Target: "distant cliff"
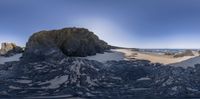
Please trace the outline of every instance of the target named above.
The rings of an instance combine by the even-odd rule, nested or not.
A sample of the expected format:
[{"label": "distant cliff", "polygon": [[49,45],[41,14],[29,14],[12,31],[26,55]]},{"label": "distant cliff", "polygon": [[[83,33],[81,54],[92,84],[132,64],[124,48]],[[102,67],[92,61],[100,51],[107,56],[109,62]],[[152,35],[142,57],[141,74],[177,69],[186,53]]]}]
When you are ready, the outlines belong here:
[{"label": "distant cliff", "polygon": [[40,56],[40,58],[43,57],[49,56],[53,57],[56,56],[56,57],[65,55],[66,56],[75,56],[82,57],[90,55],[94,55],[97,53],[101,53],[105,51],[106,50],[110,49],[110,46],[105,42],[101,40],[92,32],[87,29],[81,28],[63,28],[65,29],[46,31],[41,31],[37,33],[35,33],[31,36],[26,45],[25,53],[24,53],[23,57],[36,57]]},{"label": "distant cliff", "polygon": [[23,51],[23,49],[15,44],[13,43],[3,43],[1,44],[0,55],[3,56],[11,56],[18,53],[22,53]]}]

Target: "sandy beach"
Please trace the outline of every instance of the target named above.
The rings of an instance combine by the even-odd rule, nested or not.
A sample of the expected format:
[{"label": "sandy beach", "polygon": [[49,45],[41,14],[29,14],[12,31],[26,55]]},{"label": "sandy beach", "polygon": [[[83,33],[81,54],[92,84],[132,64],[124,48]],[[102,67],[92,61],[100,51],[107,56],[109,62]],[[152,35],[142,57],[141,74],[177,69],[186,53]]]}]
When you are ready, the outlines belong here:
[{"label": "sandy beach", "polygon": [[15,55],[10,57],[6,57],[0,56],[0,64],[4,64],[5,62],[18,61],[19,61],[21,56],[23,55],[21,54],[17,54]]},{"label": "sandy beach", "polygon": [[176,63],[187,60],[191,58],[193,58],[197,56],[197,54],[196,54],[193,56],[187,56],[175,58],[171,55],[162,55],[156,54],[158,55],[147,53],[145,53],[137,51],[133,51],[130,49],[115,49],[115,51],[119,52],[124,53],[124,57],[125,55],[126,59],[130,60],[133,59],[139,59],[148,60],[152,62],[152,63],[156,63],[169,64]]}]

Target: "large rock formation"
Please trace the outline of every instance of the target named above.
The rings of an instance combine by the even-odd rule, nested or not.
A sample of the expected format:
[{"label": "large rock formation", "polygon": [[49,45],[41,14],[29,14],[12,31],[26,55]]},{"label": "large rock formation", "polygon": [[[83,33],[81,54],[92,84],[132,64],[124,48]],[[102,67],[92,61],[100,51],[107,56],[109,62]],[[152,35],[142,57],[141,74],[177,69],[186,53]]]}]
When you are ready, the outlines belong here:
[{"label": "large rock formation", "polygon": [[23,49],[15,44],[13,43],[3,43],[1,44],[0,55],[3,56],[11,56],[18,53],[22,53],[23,51]]},{"label": "large rock formation", "polygon": [[40,58],[45,56],[45,57],[49,56],[53,57],[54,56],[59,57],[64,55],[69,56],[75,56],[82,57],[90,55],[94,55],[97,53],[101,53],[110,48],[110,46],[105,42],[99,39],[94,33],[89,31],[89,30],[82,28],[63,28],[65,29],[57,30],[45,31],[41,31],[32,35],[26,45],[25,53],[24,53],[23,57],[27,58],[28,57],[37,57],[39,56]]}]

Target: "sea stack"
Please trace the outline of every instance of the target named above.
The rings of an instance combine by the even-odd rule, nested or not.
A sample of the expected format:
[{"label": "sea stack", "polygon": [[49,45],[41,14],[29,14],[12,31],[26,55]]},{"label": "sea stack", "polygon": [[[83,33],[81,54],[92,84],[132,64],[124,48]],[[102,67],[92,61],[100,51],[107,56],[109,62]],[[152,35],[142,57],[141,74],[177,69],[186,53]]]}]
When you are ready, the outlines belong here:
[{"label": "sea stack", "polygon": [[72,57],[70,56],[77,57],[82,57],[91,55],[95,55],[97,53],[101,53],[105,51],[106,50],[110,49],[110,46],[105,42],[101,40],[92,32],[87,29],[81,28],[65,28],[58,30],[42,31],[35,33],[30,37],[26,45],[25,51],[23,55],[24,58],[43,58],[56,57],[67,56]]}]

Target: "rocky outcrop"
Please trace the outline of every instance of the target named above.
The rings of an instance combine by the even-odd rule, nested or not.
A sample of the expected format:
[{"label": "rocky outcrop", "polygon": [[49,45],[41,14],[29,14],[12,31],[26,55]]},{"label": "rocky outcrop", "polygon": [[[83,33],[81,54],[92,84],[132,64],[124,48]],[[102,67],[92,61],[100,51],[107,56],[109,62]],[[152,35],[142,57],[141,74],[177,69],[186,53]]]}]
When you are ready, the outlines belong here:
[{"label": "rocky outcrop", "polygon": [[105,63],[101,63],[96,61],[87,60],[79,58],[67,57],[60,60],[55,60],[31,62],[22,62],[24,61],[7,63],[4,65],[0,65],[0,98],[15,98],[19,97],[27,98],[32,97],[33,99],[38,97],[51,98],[55,97],[63,96],[63,98],[76,97],[98,99],[130,99],[134,98],[139,99],[144,99],[145,97],[160,98],[171,97],[169,98],[192,97],[200,97],[200,85],[199,87],[200,79],[199,77],[200,73],[200,65],[196,65],[195,67],[186,69],[178,67],[173,67],[165,65],[159,64],[153,64],[148,61],[143,60],[123,61],[110,61]]},{"label": "rocky outcrop", "polygon": [[13,43],[3,43],[1,44],[0,55],[3,56],[10,56],[14,55],[18,53],[22,53],[23,51],[23,49],[15,44]]},{"label": "rocky outcrop", "polygon": [[185,50],[184,52],[175,54],[174,56],[175,58],[187,56],[194,56],[194,55],[192,51],[193,50]]},{"label": "rocky outcrop", "polygon": [[65,29],[57,30],[45,31],[41,31],[37,33],[35,33],[31,36],[26,45],[25,52],[23,56],[24,57],[36,57],[40,56],[41,57],[45,57],[50,56],[48,57],[72,56],[76,56],[81,57],[90,55],[94,55],[97,53],[101,53],[110,48],[110,46],[105,42],[101,40],[92,32],[86,29],[82,28],[63,28]]},{"label": "rocky outcrop", "polygon": [[[31,99],[40,98],[80,98],[103,99],[130,99],[134,98],[139,99],[143,99],[147,97],[156,98],[161,98],[200,97],[200,66],[198,63],[193,67],[185,68],[168,66],[170,65],[155,64],[145,60],[119,61],[108,61],[104,63],[99,62],[76,57],[61,57],[64,56],[83,56],[90,55],[110,49],[108,44],[100,40],[94,34],[86,29],[76,28],[66,28],[61,30],[46,31],[42,31],[35,34],[29,39],[23,58],[31,59],[38,58],[36,59],[52,57],[46,60],[33,61],[21,60],[17,62],[10,62],[0,65],[0,98],[33,98]],[[186,51],[184,55],[191,55],[190,51]]]}]

